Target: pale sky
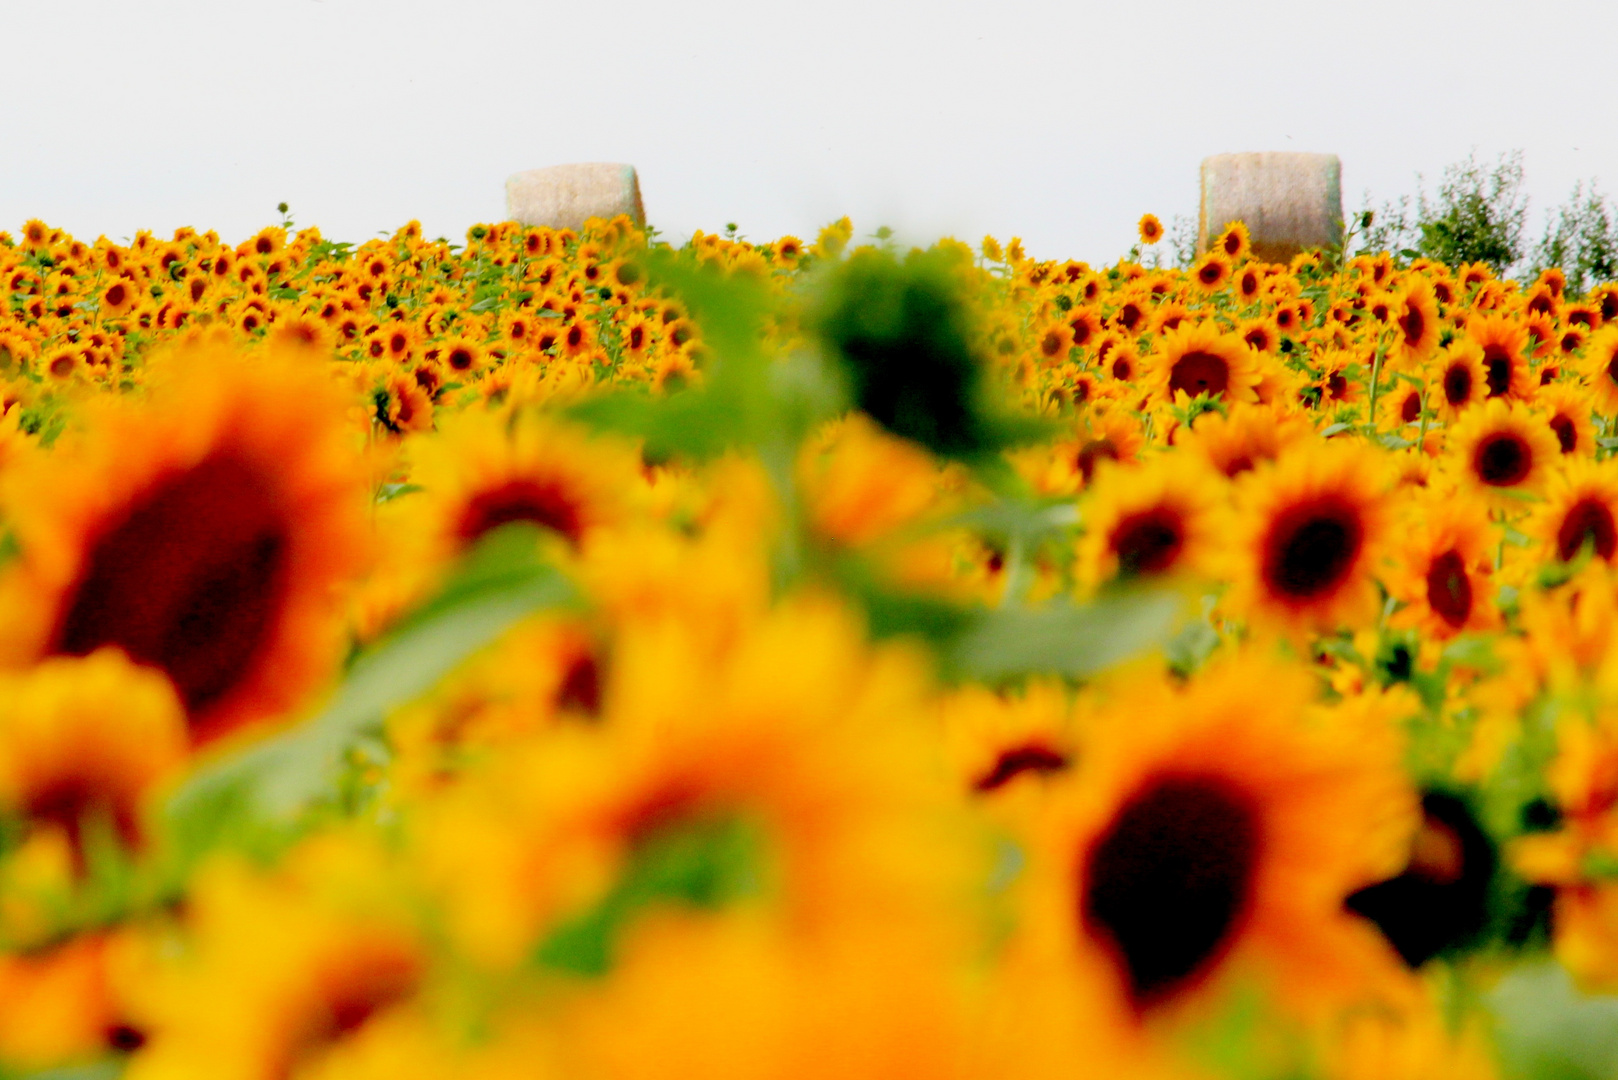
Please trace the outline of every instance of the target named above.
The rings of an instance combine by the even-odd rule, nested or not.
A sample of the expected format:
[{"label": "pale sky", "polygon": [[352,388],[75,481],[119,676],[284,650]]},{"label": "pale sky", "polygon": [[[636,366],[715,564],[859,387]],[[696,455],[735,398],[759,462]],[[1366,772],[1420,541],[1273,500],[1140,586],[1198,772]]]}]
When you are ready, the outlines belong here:
[{"label": "pale sky", "polygon": [[1195,214],[1198,161],[1212,153],[1252,150],[1330,151],[1342,156],[1345,210],[1406,191],[1471,151],[1525,150],[1533,235],[1576,180],[1597,177],[1618,197],[1617,2],[1186,3],[822,0],[812,3],[743,2],[295,0],[273,2],[1,0],[0,229],[37,215],[86,239],[189,224],[238,240],[274,220],[277,201],[332,238],[360,240],[418,217],[431,235],[462,236],[468,225],[504,217],[503,182],[512,171],[574,161],[626,161],[638,167],[649,221],[673,240],[735,220],[750,239],[805,235],[846,212],[863,235],[886,223],[912,239],[1022,235],[1035,257],[1111,261],[1129,247],[1140,214]]}]

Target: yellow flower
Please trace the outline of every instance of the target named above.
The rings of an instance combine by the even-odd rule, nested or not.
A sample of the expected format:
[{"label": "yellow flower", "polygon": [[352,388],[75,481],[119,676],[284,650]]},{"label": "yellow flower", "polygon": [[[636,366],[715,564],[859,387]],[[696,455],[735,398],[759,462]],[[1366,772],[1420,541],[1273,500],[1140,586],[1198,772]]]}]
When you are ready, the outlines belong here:
[{"label": "yellow flower", "polygon": [[133,667],[116,649],[104,649],[84,658],[52,658],[25,672],[0,674],[0,804],[34,825],[59,829],[66,833],[76,858],[83,864],[83,828],[99,815],[123,843],[136,848],[143,840],[143,800],[178,769],[186,757],[186,732],[183,712],[168,681],[155,671]]},{"label": "yellow flower", "polygon": [[1139,680],[1118,695],[1089,728],[1081,764],[1047,815],[1034,849],[1019,947],[1060,958],[1074,981],[1099,988],[1103,1009],[1125,1027],[1152,1017],[1179,1015],[1242,976],[1256,977],[1276,992],[1276,1005],[1305,1012],[1351,999],[1390,975],[1393,969],[1369,928],[1343,911],[1349,893],[1398,869],[1414,819],[1414,798],[1386,739],[1365,739],[1355,725],[1308,726],[1298,722],[1309,701],[1309,679],[1300,670],[1241,658],[1204,671],[1181,693],[1153,680]]},{"label": "yellow flower", "polygon": [[1405,605],[1390,621],[1396,626],[1413,626],[1439,641],[1463,632],[1495,629],[1500,621],[1492,599],[1491,575],[1497,540],[1489,521],[1486,504],[1453,492],[1428,497],[1410,511],[1407,527],[1402,530],[1393,565],[1385,580],[1389,593]]},{"label": "yellow flower", "polygon": [[1522,404],[1494,398],[1467,413],[1452,427],[1447,440],[1450,470],[1464,490],[1487,499],[1494,508],[1509,511],[1525,508],[1524,496],[1539,494],[1561,456],[1555,435]]},{"label": "yellow flower", "polygon": [[1260,372],[1254,354],[1238,335],[1220,331],[1215,325],[1204,323],[1186,325],[1161,335],[1149,360],[1158,391],[1165,400],[1173,401],[1181,392],[1191,398],[1201,394],[1231,402],[1255,401]]},{"label": "yellow flower", "polygon": [[163,670],[185,704],[193,741],[204,743],[252,723],[280,718],[331,671],[338,659],[339,592],[368,557],[365,463],[342,423],[340,408],[317,372],[272,361],[248,362],[229,349],[204,346],[169,363],[149,404],[117,402],[95,410],[86,438],[37,457],[5,477],[4,498],[21,551],[3,580],[5,625],[0,650],[12,665],[52,655],[81,656],[111,644],[137,662]]},{"label": "yellow flower", "polygon": [[1195,459],[1163,454],[1137,469],[1103,469],[1080,508],[1084,535],[1078,544],[1078,580],[1092,588],[1112,579],[1159,580],[1208,575],[1226,531],[1222,516],[1224,490],[1219,478]]},{"label": "yellow flower", "polygon": [[1239,526],[1231,544],[1235,578],[1229,597],[1231,611],[1293,633],[1312,628],[1326,631],[1368,623],[1376,615],[1379,603],[1373,571],[1392,526],[1386,469],[1373,450],[1337,441],[1308,443],[1255,474],[1239,491]]}]

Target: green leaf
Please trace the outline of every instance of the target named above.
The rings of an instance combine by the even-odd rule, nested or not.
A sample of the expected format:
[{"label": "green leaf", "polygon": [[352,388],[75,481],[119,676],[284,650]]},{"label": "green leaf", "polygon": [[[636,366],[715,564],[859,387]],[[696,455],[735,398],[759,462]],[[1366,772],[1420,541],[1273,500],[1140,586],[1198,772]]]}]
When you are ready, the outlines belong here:
[{"label": "green leaf", "polygon": [[124,1073],[124,1061],[115,1058],[88,1064],[58,1068],[22,1074],[19,1080],[116,1080]]},{"label": "green leaf", "polygon": [[964,675],[991,681],[1019,675],[1044,672],[1080,677],[1096,673],[1149,647],[1167,642],[1179,619],[1183,601],[1176,593],[1141,591],[1104,596],[1081,608],[1065,605],[1026,609],[998,609],[984,613],[951,646],[944,657],[948,666]]},{"label": "green leaf", "polygon": [[194,837],[211,833],[210,823],[195,821],[229,809],[286,818],[333,791],[343,754],[361,738],[379,730],[387,711],[421,695],[468,656],[490,643],[518,620],[538,609],[568,602],[573,592],[559,574],[541,561],[534,527],[517,523],[495,530],[471,552],[447,586],[376,648],[358,658],[325,710],[300,726],[196,772],[170,800],[167,810],[175,829]]},{"label": "green leaf", "polygon": [[399,497],[424,490],[421,485],[410,483],[385,483],[379,487],[376,498],[377,503],[385,503]]},{"label": "green leaf", "polygon": [[711,910],[738,898],[759,894],[763,885],[765,838],[754,823],[742,818],[727,816],[690,821],[675,821],[654,830],[637,844],[626,869],[610,891],[594,906],[559,924],[541,944],[533,956],[540,965],[579,975],[598,976],[611,969],[616,937],[635,914],[655,903],[666,903]]},{"label": "green leaf", "polygon": [[1498,1020],[1497,1039],[1508,1075],[1542,1080],[1605,1080],[1618,1075],[1618,998],[1581,995],[1561,966],[1549,962],[1521,968],[1506,976],[1490,995],[1489,1003]]}]

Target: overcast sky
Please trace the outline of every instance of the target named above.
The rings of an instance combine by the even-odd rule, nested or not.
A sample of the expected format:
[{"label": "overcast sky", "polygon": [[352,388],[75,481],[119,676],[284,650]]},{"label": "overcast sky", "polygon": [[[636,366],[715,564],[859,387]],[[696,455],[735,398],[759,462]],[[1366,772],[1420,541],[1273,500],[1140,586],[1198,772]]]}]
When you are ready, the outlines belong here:
[{"label": "overcast sky", "polygon": [[1342,155],[1346,210],[1409,190],[1470,151],[1525,150],[1533,233],[1579,178],[1600,177],[1618,194],[1617,0],[1570,3],[1216,3],[817,0],[802,3],[598,0],[589,3],[372,0],[0,1],[4,105],[0,105],[0,229],[37,215],[86,239],[189,224],[238,240],[274,219],[277,201],[333,238],[360,239],[419,217],[431,235],[461,236],[469,224],[504,217],[503,182],[512,171],[571,161],[624,161],[638,166],[649,220],[673,239],[735,220],[752,239],[804,234],[847,212],[863,234],[885,223],[911,238],[1021,234],[1035,256],[1110,260],[1125,251],[1142,212],[1195,214],[1198,161],[1214,152],[1305,149]]}]

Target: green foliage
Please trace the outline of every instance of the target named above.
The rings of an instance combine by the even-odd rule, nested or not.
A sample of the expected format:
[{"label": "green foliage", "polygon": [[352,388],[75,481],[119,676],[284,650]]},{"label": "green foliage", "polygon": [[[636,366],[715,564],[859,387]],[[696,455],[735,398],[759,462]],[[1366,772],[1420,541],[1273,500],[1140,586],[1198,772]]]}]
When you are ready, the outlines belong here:
[{"label": "green foliage", "polygon": [[1490,995],[1490,1003],[1498,1020],[1497,1035],[1508,1076],[1542,1080],[1605,1080],[1618,1074],[1618,998],[1584,996],[1577,991],[1566,971],[1549,962],[1519,969],[1506,976]]},{"label": "green foliage", "polygon": [[638,844],[622,877],[596,905],[561,924],[540,946],[533,958],[542,966],[577,975],[598,976],[611,969],[618,934],[639,911],[659,903],[706,909],[761,892],[764,855],[763,837],[752,823],[736,817],[686,821],[653,831]]},{"label": "green foliage", "polygon": [[688,255],[663,247],[647,252],[644,264],[649,280],[678,295],[701,328],[703,342],[714,352],[703,386],[656,398],[636,390],[588,400],[573,409],[574,416],[596,427],[643,438],[646,456],[653,461],[677,455],[703,461],[733,449],[797,443],[817,424],[840,411],[844,403],[833,379],[808,356],[777,362],[762,348],[761,335],[772,302],[765,284],[747,275],[730,275],[715,265],[696,263]]},{"label": "green foliage", "polygon": [[1545,268],[1560,267],[1567,276],[1568,293],[1577,297],[1592,287],[1618,277],[1618,215],[1594,182],[1578,182],[1566,202],[1548,215],[1544,234],[1531,245],[1525,236],[1529,201],[1522,189],[1524,171],[1521,151],[1502,154],[1493,164],[1478,161],[1475,154],[1446,167],[1435,198],[1429,199],[1419,177],[1416,198],[1406,195],[1355,215],[1349,231],[1360,253],[1390,252],[1405,258],[1428,257],[1454,265],[1480,260],[1500,275],[1521,268],[1523,280],[1532,280]]},{"label": "green foliage", "polygon": [[1613,211],[1592,180],[1587,189],[1583,182],[1577,183],[1568,199],[1548,221],[1546,233],[1534,247],[1529,275],[1535,277],[1545,268],[1560,267],[1566,276],[1568,293],[1574,296],[1581,295],[1593,286],[1618,277],[1618,225]]},{"label": "green foliage", "polygon": [[1028,437],[994,402],[973,305],[958,258],[947,249],[912,250],[903,260],[884,250],[866,247],[832,269],[821,282],[821,295],[808,323],[839,363],[853,403],[893,434],[917,442],[943,457],[976,460]]},{"label": "green foliage", "polygon": [[1478,162],[1475,154],[1445,168],[1435,203],[1428,203],[1424,192],[1419,199],[1418,241],[1415,247],[1422,255],[1454,265],[1470,262],[1484,262],[1499,275],[1523,257],[1523,234],[1527,213],[1528,198],[1522,191],[1523,170],[1521,150],[1502,155],[1492,167]]},{"label": "green foliage", "polygon": [[167,817],[179,849],[192,853],[215,843],[221,830],[233,828],[244,819],[291,819],[333,790],[347,753],[362,740],[379,732],[387,711],[424,693],[456,666],[532,611],[568,602],[572,592],[559,574],[540,559],[535,527],[518,522],[493,531],[467,557],[445,588],[377,647],[356,659],[330,704],[312,719],[243,753],[198,770],[168,802]]}]

